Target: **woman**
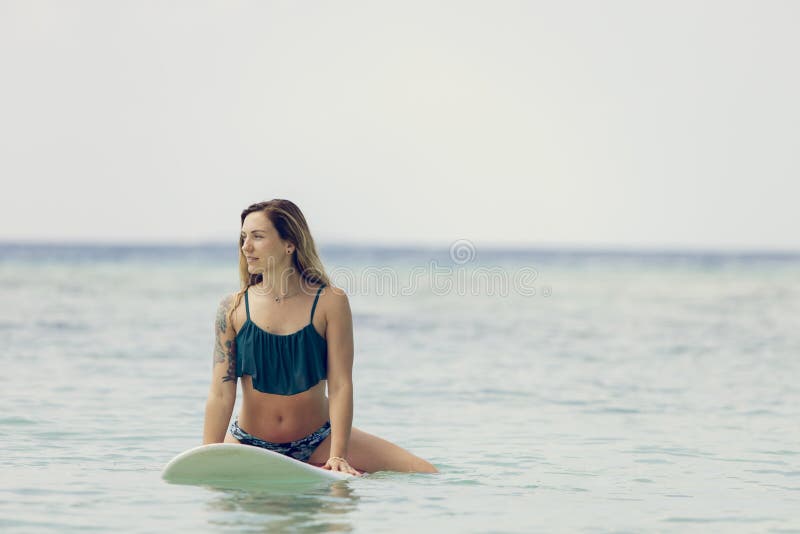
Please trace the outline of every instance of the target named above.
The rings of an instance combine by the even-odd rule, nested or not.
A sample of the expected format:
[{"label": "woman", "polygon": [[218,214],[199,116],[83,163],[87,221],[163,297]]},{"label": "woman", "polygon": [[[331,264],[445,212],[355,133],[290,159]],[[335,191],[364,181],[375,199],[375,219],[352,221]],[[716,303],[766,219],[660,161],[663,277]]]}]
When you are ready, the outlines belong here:
[{"label": "woman", "polygon": [[[218,310],[211,387],[206,405],[203,444],[223,442],[260,446],[330,470],[358,475],[383,470],[407,472],[438,472],[433,465],[392,443],[352,427],[353,407],[352,365],[353,361],[353,338],[351,313],[346,293],[331,285],[319,258],[305,219],[297,206],[288,200],[275,199],[249,206],[241,214],[239,269],[242,290],[223,299]],[[243,390],[243,406],[226,434],[236,398],[237,380],[240,376]]]}]

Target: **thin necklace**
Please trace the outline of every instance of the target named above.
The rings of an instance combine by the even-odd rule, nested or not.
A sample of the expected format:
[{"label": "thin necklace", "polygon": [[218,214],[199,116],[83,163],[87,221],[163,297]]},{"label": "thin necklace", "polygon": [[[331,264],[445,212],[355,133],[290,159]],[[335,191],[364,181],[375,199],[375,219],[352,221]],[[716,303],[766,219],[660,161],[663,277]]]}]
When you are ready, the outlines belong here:
[{"label": "thin necklace", "polygon": [[281,295],[274,297],[274,301],[277,302],[281,302],[281,301],[294,296],[298,293],[295,293],[293,294],[286,295],[280,296]]},{"label": "thin necklace", "polygon": [[291,294],[274,296],[270,295],[266,291],[260,290],[257,286],[253,285],[255,293],[267,296],[273,299],[277,303],[281,302],[281,301],[299,294],[299,291]]}]

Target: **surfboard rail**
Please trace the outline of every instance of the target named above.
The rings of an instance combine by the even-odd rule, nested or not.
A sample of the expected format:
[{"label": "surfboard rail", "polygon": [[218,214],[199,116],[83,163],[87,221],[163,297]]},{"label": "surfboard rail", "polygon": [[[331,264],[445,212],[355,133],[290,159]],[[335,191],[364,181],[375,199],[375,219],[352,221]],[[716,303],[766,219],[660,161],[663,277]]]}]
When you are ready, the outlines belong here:
[{"label": "surfboard rail", "polygon": [[164,466],[161,475],[165,481],[178,484],[195,484],[199,485],[224,483],[247,486],[257,485],[270,486],[281,486],[330,482],[355,478],[353,475],[327,470],[269,450],[249,445],[229,443],[217,443],[198,446],[178,454]]}]

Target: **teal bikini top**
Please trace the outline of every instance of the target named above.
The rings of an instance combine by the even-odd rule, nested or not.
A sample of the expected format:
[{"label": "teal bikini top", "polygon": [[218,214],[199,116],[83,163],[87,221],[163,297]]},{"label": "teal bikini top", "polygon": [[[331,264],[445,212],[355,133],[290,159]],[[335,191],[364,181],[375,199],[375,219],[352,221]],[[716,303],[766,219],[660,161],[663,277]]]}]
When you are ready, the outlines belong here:
[{"label": "teal bikini top", "polygon": [[286,335],[273,334],[260,328],[250,320],[248,294],[245,290],[245,299],[247,318],[244,324],[236,336],[236,373],[238,378],[246,374],[251,376],[253,387],[261,392],[282,395],[293,395],[308,390],[327,376],[327,342],[313,326],[314,312],[324,283],[318,290],[311,311],[311,318],[309,324],[294,333]]}]

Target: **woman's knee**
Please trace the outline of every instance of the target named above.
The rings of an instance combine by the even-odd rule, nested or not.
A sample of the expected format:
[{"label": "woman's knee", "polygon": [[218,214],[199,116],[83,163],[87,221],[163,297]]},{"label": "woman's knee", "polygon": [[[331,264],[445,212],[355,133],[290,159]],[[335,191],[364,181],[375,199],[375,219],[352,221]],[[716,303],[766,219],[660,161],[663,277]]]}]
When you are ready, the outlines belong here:
[{"label": "woman's knee", "polygon": [[354,461],[354,468],[368,472],[383,471],[432,473],[438,472],[434,466],[399,446],[393,443],[353,427],[351,434],[350,455]]},{"label": "woman's knee", "polygon": [[415,457],[415,462],[413,466],[414,472],[425,473],[439,473],[438,469],[433,465],[427,461],[419,457]]}]

